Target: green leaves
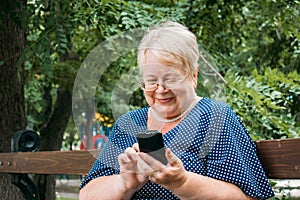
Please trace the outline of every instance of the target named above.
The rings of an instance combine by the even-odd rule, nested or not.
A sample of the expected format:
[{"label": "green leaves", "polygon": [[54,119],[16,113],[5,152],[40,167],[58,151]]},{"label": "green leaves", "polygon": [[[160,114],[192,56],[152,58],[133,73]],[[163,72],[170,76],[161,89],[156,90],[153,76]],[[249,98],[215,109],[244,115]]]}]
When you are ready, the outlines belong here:
[{"label": "green leaves", "polygon": [[[43,105],[42,97],[43,91],[39,88],[52,86],[53,94],[58,85],[67,87],[71,85],[77,70],[86,57],[97,45],[115,35],[136,28],[145,28],[156,24],[161,21],[172,20],[186,24],[192,32],[196,34],[199,44],[205,48],[212,58],[213,64],[229,83],[226,89],[228,102],[244,121],[254,138],[271,138],[294,137],[299,135],[299,104],[299,88],[300,44],[299,19],[300,8],[298,2],[265,0],[261,1],[215,1],[205,0],[183,1],[154,1],[146,0],[142,1],[100,0],[83,1],[79,0],[69,1],[50,1],[48,6],[44,1],[39,0],[28,4],[29,21],[27,36],[28,49],[22,59],[26,61],[26,99],[32,110],[32,116],[40,112]],[[123,56],[111,65],[102,76],[96,91],[97,110],[107,116],[112,116],[110,103],[113,89],[122,75],[136,67],[136,58],[133,52]],[[204,77],[199,73],[199,85],[203,86],[196,89],[199,95],[214,97],[216,92],[224,88],[217,88],[217,79]],[[132,95],[129,105],[130,109],[146,105],[141,91],[137,90]],[[129,92],[125,86],[119,90],[125,94]],[[124,76],[125,82],[133,81],[128,77]],[[119,103],[118,111],[124,110]],[[71,54],[75,54],[75,58],[70,58]],[[36,75],[41,76],[37,81]]]},{"label": "green leaves", "polygon": [[299,64],[300,56],[299,52],[300,48],[299,14],[300,10],[299,5],[290,1],[272,1],[268,0],[256,1],[226,1],[195,0],[193,1],[186,1],[184,5],[187,11],[187,18],[186,22],[191,29],[198,37],[199,41],[203,44],[207,51],[214,55],[218,62],[223,64],[224,72],[229,69],[233,69],[240,72],[241,75],[249,75],[255,67],[260,73],[268,67],[281,69],[282,71],[289,72],[296,70],[300,72]]},{"label": "green leaves", "polygon": [[226,79],[228,82],[227,94],[228,104],[232,106],[234,110],[243,120],[254,139],[266,139],[277,138],[296,137],[300,137],[300,125],[296,118],[296,113],[299,113],[300,107],[294,106],[298,103],[297,99],[300,93],[300,77],[296,71],[286,74],[275,69],[267,68],[263,74],[259,74],[255,69],[250,76],[246,76],[235,78],[239,75],[230,70],[226,73]]}]

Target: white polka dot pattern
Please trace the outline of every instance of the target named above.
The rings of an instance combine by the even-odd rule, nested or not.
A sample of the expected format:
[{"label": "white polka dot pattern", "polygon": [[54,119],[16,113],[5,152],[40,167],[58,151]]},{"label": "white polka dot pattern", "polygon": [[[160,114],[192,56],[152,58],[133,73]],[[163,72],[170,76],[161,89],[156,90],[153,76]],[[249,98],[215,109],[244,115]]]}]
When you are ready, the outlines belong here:
[{"label": "white polka dot pattern", "polygon": [[[257,156],[254,142],[251,139],[247,131],[238,118],[226,104],[211,100],[207,98],[203,98],[185,118],[175,127],[163,136],[164,140],[165,146],[170,148],[182,161],[186,170],[209,177],[229,182],[238,186],[245,194],[262,199],[267,199],[274,195]],[[102,176],[107,176],[119,173],[119,167],[117,159],[118,155],[126,149],[136,143],[135,134],[140,131],[147,129],[146,121],[147,117],[148,107],[132,111],[120,117],[115,124],[108,141],[105,146],[99,157],[95,162],[92,169],[82,183],[81,188],[85,186],[92,179]],[[178,199],[173,193],[149,181],[138,191],[133,195],[132,199],[168,199]]]}]

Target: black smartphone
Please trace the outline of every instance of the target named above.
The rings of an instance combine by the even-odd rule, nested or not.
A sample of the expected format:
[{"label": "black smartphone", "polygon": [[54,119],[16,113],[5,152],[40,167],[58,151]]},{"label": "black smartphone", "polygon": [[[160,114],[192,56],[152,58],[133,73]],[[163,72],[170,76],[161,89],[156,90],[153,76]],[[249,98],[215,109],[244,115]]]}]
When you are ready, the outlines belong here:
[{"label": "black smartphone", "polygon": [[163,140],[162,134],[160,131],[156,130],[145,130],[147,131],[138,132],[136,136],[138,143],[140,151],[148,154],[158,160],[162,163],[166,165],[168,164],[167,160],[165,156],[165,148]]}]

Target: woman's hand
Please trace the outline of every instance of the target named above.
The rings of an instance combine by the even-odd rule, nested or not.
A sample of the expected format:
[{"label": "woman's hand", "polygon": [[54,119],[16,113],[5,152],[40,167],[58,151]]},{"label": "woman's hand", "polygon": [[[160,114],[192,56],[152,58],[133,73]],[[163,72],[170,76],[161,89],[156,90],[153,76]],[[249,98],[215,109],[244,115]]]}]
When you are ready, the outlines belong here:
[{"label": "woman's hand", "polygon": [[92,180],[84,187],[80,191],[79,198],[83,200],[95,200],[100,198],[103,199],[131,199],[132,195],[145,184],[148,180],[140,172],[139,174],[137,163],[144,163],[138,155],[138,149],[136,150],[133,148],[127,148],[124,153],[123,153],[118,156],[118,160],[120,167],[120,175],[105,176],[99,177]]},{"label": "woman's hand", "polygon": [[172,153],[170,149],[166,149],[166,157],[168,161],[168,165],[167,166],[162,164],[161,162],[157,160],[145,153],[140,152],[139,157],[145,162],[138,162],[139,168],[139,169],[143,175],[144,176],[149,178],[149,180],[155,183],[159,184],[165,188],[171,190],[181,187],[184,184],[188,177],[188,174],[184,168],[184,167],[181,161],[176,155]]},{"label": "woman's hand", "polygon": [[124,153],[120,154],[118,158],[118,160],[120,167],[120,183],[123,188],[127,190],[133,190],[135,191],[139,189],[148,181],[139,171],[137,164],[141,160],[138,155],[137,151],[133,148],[127,148]]}]

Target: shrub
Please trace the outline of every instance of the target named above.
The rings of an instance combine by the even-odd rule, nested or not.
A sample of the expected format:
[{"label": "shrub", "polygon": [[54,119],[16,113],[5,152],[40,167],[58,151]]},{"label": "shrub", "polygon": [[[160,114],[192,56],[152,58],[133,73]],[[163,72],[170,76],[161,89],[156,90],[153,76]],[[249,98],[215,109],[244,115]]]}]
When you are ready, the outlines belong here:
[{"label": "shrub", "polygon": [[253,139],[277,139],[299,137],[300,133],[300,76],[296,71],[286,74],[276,69],[267,68],[263,74],[259,74],[257,70],[253,70],[251,76],[240,76],[232,71],[228,70],[225,77],[228,83],[226,88],[227,102],[239,116],[250,132]]}]

